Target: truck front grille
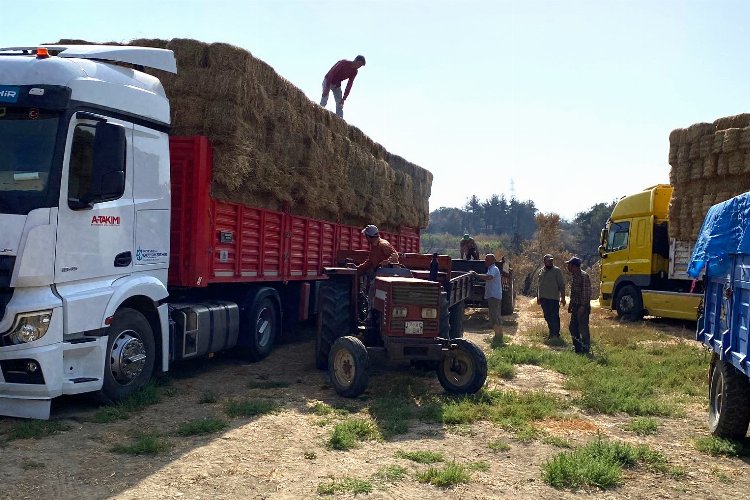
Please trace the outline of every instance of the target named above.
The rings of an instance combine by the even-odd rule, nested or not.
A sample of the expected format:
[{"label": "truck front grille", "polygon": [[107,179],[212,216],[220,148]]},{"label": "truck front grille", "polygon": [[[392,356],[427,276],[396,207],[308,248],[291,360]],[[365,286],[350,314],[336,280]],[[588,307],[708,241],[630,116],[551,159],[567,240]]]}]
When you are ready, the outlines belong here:
[{"label": "truck front grille", "polygon": [[0,288],[9,288],[14,266],[15,260],[15,256],[0,256]]}]

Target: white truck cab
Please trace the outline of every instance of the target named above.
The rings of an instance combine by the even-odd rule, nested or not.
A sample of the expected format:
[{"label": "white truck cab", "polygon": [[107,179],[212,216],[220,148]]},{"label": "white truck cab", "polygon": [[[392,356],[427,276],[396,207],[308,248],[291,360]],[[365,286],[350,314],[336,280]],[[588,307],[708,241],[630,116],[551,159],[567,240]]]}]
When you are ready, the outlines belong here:
[{"label": "white truck cab", "polygon": [[169,103],[159,80],[139,70],[140,65],[176,73],[174,53],[163,49],[91,45],[0,49],[0,415],[48,419],[51,399],[59,395],[98,391],[105,399],[120,400],[142,385],[154,370],[168,370],[167,274],[170,243]]}]

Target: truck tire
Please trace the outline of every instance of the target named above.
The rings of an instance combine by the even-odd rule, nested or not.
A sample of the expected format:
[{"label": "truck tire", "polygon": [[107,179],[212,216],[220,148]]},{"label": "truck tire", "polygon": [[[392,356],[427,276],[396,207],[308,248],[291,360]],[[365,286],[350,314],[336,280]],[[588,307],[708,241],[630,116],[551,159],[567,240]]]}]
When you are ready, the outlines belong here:
[{"label": "truck tire", "polygon": [[347,335],[352,325],[352,314],[350,286],[347,281],[339,279],[329,279],[321,284],[319,292],[319,298],[315,355],[315,367],[321,370],[328,369],[328,360],[331,347],[337,338]]},{"label": "truck tire", "polygon": [[640,321],[643,317],[643,306],[641,293],[635,286],[629,285],[625,285],[617,294],[615,304],[618,316],[627,321]]},{"label": "truck tire", "polygon": [[262,291],[255,295],[255,296],[246,316],[244,330],[248,336],[247,351],[248,358],[253,361],[258,361],[263,359],[271,353],[281,327],[279,315],[275,302],[272,298],[272,292],[266,292]]},{"label": "truck tire", "polygon": [[447,292],[440,292],[439,317],[439,330],[438,335],[440,338],[449,339],[451,334],[450,327],[450,313],[448,305]]},{"label": "truck tire", "polygon": [[465,302],[461,301],[450,308],[449,316],[450,320],[450,339],[463,338],[464,333],[463,321],[465,306]]},{"label": "truck tire", "polygon": [[750,421],[750,383],[748,377],[729,363],[716,359],[711,366],[709,380],[709,428],[712,434],[719,437],[737,439],[745,437]]},{"label": "truck tire", "polygon": [[475,344],[465,339],[456,339],[457,349],[449,350],[440,361],[437,368],[437,376],[440,383],[447,392],[462,394],[474,394],[482,388],[487,378],[487,361],[484,352]]},{"label": "truck tire", "polygon": [[330,350],[328,362],[329,372],[332,384],[339,395],[343,397],[354,398],[363,393],[367,387],[369,378],[369,356],[366,348],[360,340],[352,336],[344,336],[335,340]]},{"label": "truck tire", "polygon": [[127,308],[122,308],[115,313],[109,330],[102,388],[97,395],[105,403],[110,404],[123,400],[145,386],[152,376],[156,358],[156,347],[152,327],[144,315],[135,309]]}]

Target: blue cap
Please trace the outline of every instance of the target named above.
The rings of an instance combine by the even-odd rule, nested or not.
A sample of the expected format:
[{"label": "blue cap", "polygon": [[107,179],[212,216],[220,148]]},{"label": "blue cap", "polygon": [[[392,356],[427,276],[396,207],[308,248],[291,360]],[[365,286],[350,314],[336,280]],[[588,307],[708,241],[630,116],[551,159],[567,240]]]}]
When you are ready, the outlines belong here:
[{"label": "blue cap", "polygon": [[579,267],[581,266],[581,262],[580,258],[573,256],[575,257],[571,257],[568,261],[565,262],[568,264],[575,265],[573,266]]}]

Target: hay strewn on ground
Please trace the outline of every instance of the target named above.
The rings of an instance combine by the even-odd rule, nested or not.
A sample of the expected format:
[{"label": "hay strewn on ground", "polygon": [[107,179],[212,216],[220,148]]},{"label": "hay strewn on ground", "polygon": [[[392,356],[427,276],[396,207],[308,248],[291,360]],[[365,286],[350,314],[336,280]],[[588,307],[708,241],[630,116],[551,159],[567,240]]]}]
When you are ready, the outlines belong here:
[{"label": "hay strewn on ground", "polygon": [[[171,102],[173,135],[207,135],[214,146],[214,172],[213,195],[219,199],[279,210],[286,204],[293,213],[358,225],[372,223],[392,229],[402,226],[427,227],[432,174],[418,166],[390,153],[359,130],[309,100],[303,92],[275,72],[271,66],[253,56],[246,50],[224,43],[209,44],[189,39],[138,39],[129,44],[174,50],[178,68],[178,75],[148,70],[159,77]],[[81,41],[62,40],[58,43],[72,43]]]},{"label": "hay strewn on ground", "polygon": [[670,181],[674,188],[670,206],[670,236],[682,240],[695,239],[708,209],[714,204],[750,190],[750,114],[747,113],[718,119],[712,123],[697,123],[687,128],[673,130],[670,134],[669,162],[671,166]]}]

